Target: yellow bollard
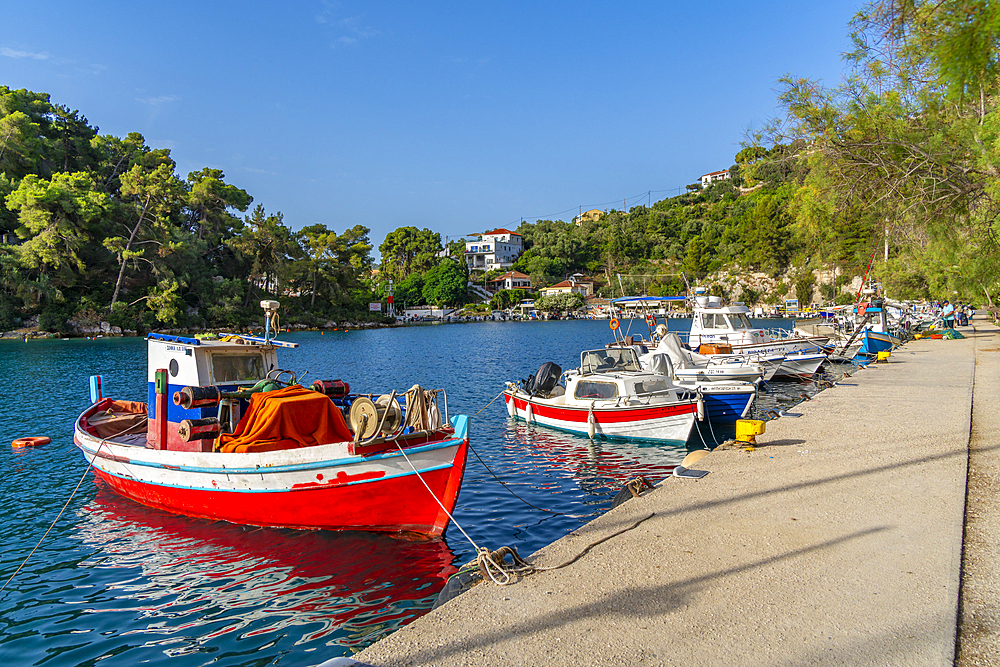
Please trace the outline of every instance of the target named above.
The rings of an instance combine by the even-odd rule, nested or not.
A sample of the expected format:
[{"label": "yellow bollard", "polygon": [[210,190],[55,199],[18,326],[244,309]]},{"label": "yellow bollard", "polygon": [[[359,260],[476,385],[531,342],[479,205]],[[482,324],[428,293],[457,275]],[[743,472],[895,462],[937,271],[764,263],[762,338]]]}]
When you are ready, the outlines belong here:
[{"label": "yellow bollard", "polygon": [[740,442],[746,443],[751,446],[756,443],[755,436],[765,433],[765,422],[761,420],[737,420],[736,425],[736,440]]}]

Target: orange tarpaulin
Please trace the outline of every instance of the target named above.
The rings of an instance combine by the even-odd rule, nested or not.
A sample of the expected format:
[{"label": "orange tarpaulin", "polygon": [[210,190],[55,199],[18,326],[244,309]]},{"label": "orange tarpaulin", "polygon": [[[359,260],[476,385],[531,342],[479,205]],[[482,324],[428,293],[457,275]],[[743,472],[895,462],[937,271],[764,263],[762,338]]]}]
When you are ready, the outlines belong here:
[{"label": "orange tarpaulin", "polygon": [[249,408],[232,434],[222,434],[219,438],[219,450],[228,453],[261,452],[304,447],[328,443],[349,441],[353,439],[341,412],[327,396],[297,385],[293,385],[282,389],[254,394],[251,398]]}]

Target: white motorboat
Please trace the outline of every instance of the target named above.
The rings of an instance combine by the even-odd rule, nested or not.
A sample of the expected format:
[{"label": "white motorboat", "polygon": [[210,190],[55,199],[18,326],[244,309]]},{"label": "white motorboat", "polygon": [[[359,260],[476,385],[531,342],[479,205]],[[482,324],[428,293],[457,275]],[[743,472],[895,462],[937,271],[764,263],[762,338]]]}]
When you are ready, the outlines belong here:
[{"label": "white motorboat", "polygon": [[692,350],[706,352],[701,346],[714,346],[716,353],[728,348],[732,353],[766,355],[780,354],[785,355],[801,352],[823,352],[830,338],[824,336],[800,336],[793,333],[777,332],[755,327],[748,317],[749,309],[739,302],[723,307],[719,296],[696,296],[693,309],[694,313],[688,345]]},{"label": "white motorboat", "polygon": [[[762,363],[750,360],[740,355],[703,355],[684,348],[677,333],[664,332],[656,346],[640,358],[644,368],[650,370],[654,355],[667,355],[671,362],[674,376],[680,382],[691,383],[716,381],[735,382],[755,382],[765,379],[767,374]],[[771,369],[772,376],[777,368],[775,364]]]},{"label": "white motorboat", "polygon": [[[563,373],[559,366],[550,361],[542,365],[533,377],[519,383],[507,382],[504,394],[509,416],[532,423],[597,438],[686,442],[698,411],[698,399],[688,390],[679,389],[669,377],[643,370],[635,350],[629,347],[582,351],[580,367]],[[565,378],[565,386],[558,384],[560,378]]]}]

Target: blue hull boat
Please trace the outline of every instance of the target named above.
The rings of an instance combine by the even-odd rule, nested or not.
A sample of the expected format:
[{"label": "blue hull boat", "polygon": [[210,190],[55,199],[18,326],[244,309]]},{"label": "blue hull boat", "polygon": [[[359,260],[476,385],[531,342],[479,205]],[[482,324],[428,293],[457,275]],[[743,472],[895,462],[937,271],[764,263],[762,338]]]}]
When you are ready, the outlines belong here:
[{"label": "blue hull boat", "polygon": [[677,386],[688,388],[690,398],[700,398],[702,405],[702,413],[705,419],[715,424],[735,424],[737,420],[746,418],[749,413],[757,394],[757,386],[753,383],[744,382],[732,383],[712,383],[704,382],[697,385],[681,383]]}]

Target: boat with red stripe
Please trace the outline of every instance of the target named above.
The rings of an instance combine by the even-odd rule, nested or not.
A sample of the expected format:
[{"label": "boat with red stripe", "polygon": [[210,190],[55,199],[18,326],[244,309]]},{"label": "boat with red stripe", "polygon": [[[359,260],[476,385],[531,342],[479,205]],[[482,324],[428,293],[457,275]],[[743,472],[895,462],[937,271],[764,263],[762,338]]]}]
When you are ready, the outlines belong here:
[{"label": "boat with red stripe", "polygon": [[508,382],[504,392],[508,413],[513,418],[522,419],[530,423],[586,435],[592,438],[685,442],[690,434],[698,409],[698,400],[691,398],[682,398],[679,393],[685,391],[673,384],[669,377],[642,370],[636,352],[630,347],[583,351],[580,367],[563,373],[559,366],[550,361],[542,365],[533,377],[518,383]]}]

